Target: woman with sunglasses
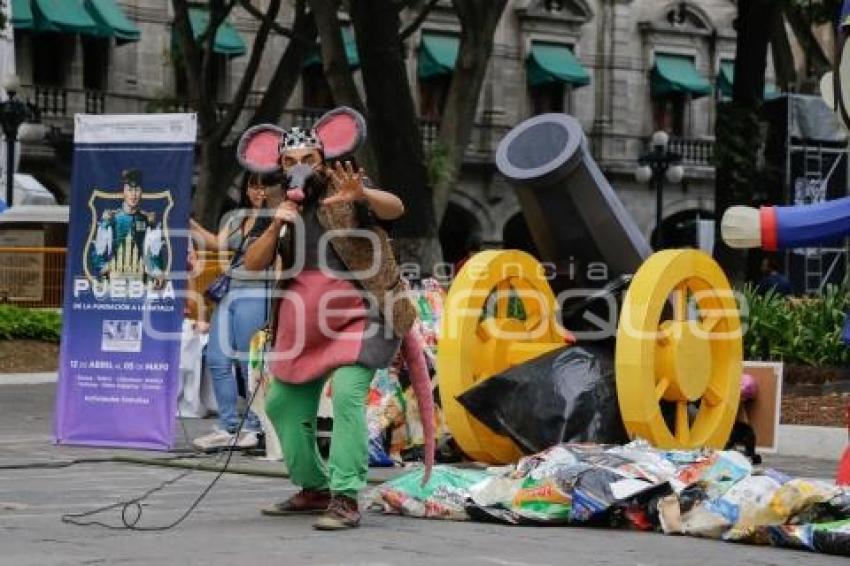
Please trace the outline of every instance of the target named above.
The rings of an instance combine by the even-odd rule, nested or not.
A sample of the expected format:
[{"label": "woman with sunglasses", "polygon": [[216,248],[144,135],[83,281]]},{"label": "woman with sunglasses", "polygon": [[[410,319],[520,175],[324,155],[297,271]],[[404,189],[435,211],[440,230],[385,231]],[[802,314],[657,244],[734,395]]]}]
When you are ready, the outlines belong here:
[{"label": "woman with sunglasses", "polygon": [[252,174],[249,178],[241,205],[236,211],[225,216],[218,234],[211,233],[192,219],[191,224],[192,235],[200,244],[199,249],[218,251],[227,250],[233,254],[231,262],[225,273],[230,279],[228,288],[212,315],[208,345],[206,349],[206,363],[212,377],[214,393],[218,407],[218,420],[216,428],[210,433],[195,439],[193,443],[196,448],[206,451],[235,447],[243,449],[256,447],[261,426],[258,417],[251,411],[247,412],[241,432],[236,436],[242,418],[237,409],[239,390],[237,379],[243,383],[243,391],[247,391],[249,346],[252,336],[268,319],[266,293],[270,285],[271,271],[246,271],[243,266],[245,251],[253,239],[248,236],[255,224],[259,211],[266,207],[267,189],[281,182],[277,177]]}]

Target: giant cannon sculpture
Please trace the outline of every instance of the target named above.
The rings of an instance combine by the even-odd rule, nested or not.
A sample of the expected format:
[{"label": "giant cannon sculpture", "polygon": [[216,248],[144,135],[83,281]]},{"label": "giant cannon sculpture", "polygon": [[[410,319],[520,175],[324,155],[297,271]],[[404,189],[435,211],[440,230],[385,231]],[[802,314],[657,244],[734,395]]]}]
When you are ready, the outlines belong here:
[{"label": "giant cannon sculpture", "polygon": [[[724,447],[738,411],[742,351],[738,310],[726,276],[710,257],[696,250],[666,250],[654,254],[588,152],[584,135],[576,119],[562,114],[548,114],[529,119],[513,129],[500,143],[496,156],[498,169],[515,187],[525,217],[542,259],[556,264],[567,256],[606,263],[610,276],[634,274],[620,310],[616,339],[616,384],[620,413],[628,433],[667,448]],[[512,250],[480,252],[464,265],[446,296],[438,353],[438,373],[446,420],[458,444],[471,458],[492,463],[514,462],[521,452],[509,438],[494,433],[464,409],[456,398],[479,382],[574,341],[560,319],[560,306],[542,265],[528,253]],[[521,301],[523,317],[511,316],[510,301]],[[552,282],[560,289],[577,283],[556,277]],[[665,419],[662,404],[672,416]]]}]

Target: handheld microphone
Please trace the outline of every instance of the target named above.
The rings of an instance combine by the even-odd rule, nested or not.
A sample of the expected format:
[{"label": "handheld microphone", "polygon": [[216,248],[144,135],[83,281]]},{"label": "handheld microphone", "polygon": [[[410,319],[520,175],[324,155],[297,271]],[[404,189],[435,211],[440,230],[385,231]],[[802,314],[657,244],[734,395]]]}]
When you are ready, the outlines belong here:
[{"label": "handheld microphone", "polygon": [[[293,166],[286,174],[287,176],[286,185],[288,188],[284,193],[284,199],[289,200],[299,205],[303,203],[305,199],[305,194],[304,190],[308,179],[315,174],[314,168],[304,163]],[[289,225],[288,223],[284,223],[281,228],[279,236],[281,240],[287,236]]]}]

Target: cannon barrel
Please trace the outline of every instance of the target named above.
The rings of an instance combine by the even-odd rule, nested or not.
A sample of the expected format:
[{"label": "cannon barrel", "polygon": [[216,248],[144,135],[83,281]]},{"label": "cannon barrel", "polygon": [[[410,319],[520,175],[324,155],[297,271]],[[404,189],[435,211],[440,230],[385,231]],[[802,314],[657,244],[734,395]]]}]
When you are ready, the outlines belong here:
[{"label": "cannon barrel", "polygon": [[[578,121],[571,116],[563,114],[544,114],[528,119],[512,129],[499,144],[496,155],[496,166],[514,187],[531,234],[542,260],[561,266],[566,261],[582,267],[593,262],[603,262],[607,267],[609,278],[634,273],[651,253],[648,243],[589,153],[586,138]],[[581,277],[582,269],[578,269],[574,284],[588,284]]]}]

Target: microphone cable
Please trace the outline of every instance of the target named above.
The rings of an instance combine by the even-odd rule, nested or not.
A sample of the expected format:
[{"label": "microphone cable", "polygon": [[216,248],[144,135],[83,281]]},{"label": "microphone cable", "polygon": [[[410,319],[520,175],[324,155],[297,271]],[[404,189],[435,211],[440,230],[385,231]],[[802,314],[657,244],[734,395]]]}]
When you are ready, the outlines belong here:
[{"label": "microphone cable", "polygon": [[[170,523],[157,526],[139,526],[143,513],[143,503],[146,499],[169,486],[175,484],[199,469],[191,469],[162,482],[158,485],[133,498],[104,506],[89,511],[77,513],[66,513],[61,516],[62,522],[78,526],[96,526],[112,530],[126,530],[146,532],[158,532],[167,531],[176,527],[188,518],[226,472],[233,456],[234,450],[248,413],[252,405],[261,384],[257,386],[251,396],[230,445],[226,446],[227,456],[222,467],[215,476],[183,513]],[[121,525],[109,524],[96,519],[92,520],[85,520],[91,517],[113,509],[120,509]],[[219,454],[216,459],[221,459]],[[186,432],[184,427],[184,436]]]}]

